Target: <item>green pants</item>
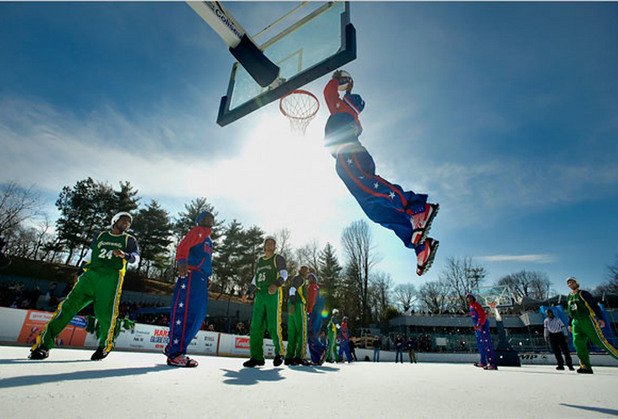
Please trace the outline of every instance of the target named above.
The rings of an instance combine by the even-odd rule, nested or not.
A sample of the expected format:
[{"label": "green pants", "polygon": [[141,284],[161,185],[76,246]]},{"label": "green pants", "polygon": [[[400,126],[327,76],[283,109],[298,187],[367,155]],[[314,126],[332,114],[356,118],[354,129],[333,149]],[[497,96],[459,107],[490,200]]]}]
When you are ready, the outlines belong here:
[{"label": "green pants", "polygon": [[589,318],[573,319],[572,326],[573,341],[581,366],[585,368],[591,369],[588,347],[588,342],[591,341],[595,346],[604,348],[610,355],[617,359],[618,359],[618,350],[611,345],[607,340],[604,335],[596,320]]},{"label": "green pants", "polygon": [[271,295],[264,291],[258,291],[254,299],[250,331],[250,357],[257,360],[264,360],[263,346],[264,332],[267,327],[270,336],[273,341],[276,355],[286,355],[282,343],[281,315],[282,309],[281,305],[282,301],[282,289],[279,287],[276,293]]},{"label": "green pants", "polygon": [[288,342],[286,358],[296,358],[305,359],[306,355],[307,337],[307,316],[305,304],[300,303],[296,305],[294,313],[288,315]]},{"label": "green pants", "polygon": [[34,348],[41,344],[50,349],[55,346],[55,339],[78,312],[91,303],[94,305],[94,311],[99,327],[99,348],[103,348],[107,352],[112,351],[113,345],[124,273],[116,270],[111,271],[101,270],[96,271],[88,270],[79,277],[77,282],[64,301],[60,303],[55,313],[37,338]]},{"label": "green pants", "polygon": [[336,334],[329,329],[327,336],[328,344],[326,359],[329,363],[330,362],[338,361],[338,356],[336,352]]}]

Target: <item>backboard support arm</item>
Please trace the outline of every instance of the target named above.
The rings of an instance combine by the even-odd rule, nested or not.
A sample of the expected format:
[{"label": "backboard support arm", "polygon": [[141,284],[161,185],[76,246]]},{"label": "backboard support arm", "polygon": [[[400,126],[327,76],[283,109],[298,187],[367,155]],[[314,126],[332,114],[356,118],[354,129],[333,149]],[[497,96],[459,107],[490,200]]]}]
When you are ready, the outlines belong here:
[{"label": "backboard support arm", "polygon": [[242,27],[223,7],[219,1],[187,1],[188,5],[215,31],[228,47],[230,52],[261,87],[266,87],[272,84],[277,78],[280,72],[280,68],[267,58],[263,52],[255,44]]}]

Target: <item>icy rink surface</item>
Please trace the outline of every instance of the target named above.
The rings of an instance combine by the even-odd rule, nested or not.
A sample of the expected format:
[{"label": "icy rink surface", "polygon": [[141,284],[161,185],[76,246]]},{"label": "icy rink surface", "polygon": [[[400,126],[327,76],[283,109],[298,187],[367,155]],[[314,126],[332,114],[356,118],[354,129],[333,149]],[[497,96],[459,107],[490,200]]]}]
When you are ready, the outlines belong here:
[{"label": "icy rink surface", "polygon": [[0,418],[30,418],[47,416],[61,418],[308,418],[312,417],[333,418],[449,418],[470,417],[523,418],[528,417],[551,418],[618,417],[618,368],[596,367],[593,375],[581,375],[567,371],[556,371],[553,366],[502,367],[499,371],[486,371],[465,364],[410,364],[380,363],[326,364],[320,367],[273,367],[270,359],[259,369],[242,368],[244,359],[196,356],[200,367],[189,369],[167,367],[164,355],[116,351],[100,362],[89,361],[92,350],[54,349],[47,360],[33,362],[27,359],[29,347],[0,346]]}]

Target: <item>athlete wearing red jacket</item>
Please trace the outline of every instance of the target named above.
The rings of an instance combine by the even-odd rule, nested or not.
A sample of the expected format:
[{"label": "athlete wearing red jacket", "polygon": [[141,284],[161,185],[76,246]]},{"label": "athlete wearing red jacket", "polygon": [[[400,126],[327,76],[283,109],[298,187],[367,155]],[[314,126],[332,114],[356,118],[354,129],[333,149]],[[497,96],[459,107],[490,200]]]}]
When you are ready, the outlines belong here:
[{"label": "athlete wearing red jacket", "polygon": [[197,215],[196,224],[185,236],[178,245],[176,259],[179,275],[172,298],[169,332],[169,341],[165,350],[168,365],[179,367],[196,367],[198,362],[186,356],[187,348],[199,330],[207,312],[208,294],[208,280],[212,273],[212,259],[213,243],[210,237],[214,223],[214,217],[208,210]]},{"label": "athlete wearing red jacket", "polygon": [[[435,257],[439,242],[426,236],[439,209],[439,205],[427,203],[427,194],[417,194],[412,191],[404,191],[399,185],[393,184],[377,175],[373,158],[361,144],[358,138],[363,130],[359,117],[364,108],[365,104],[360,95],[351,93],[354,83],[349,73],[338,69],[324,88],[324,98],[331,114],[325,126],[325,142],[336,161],[336,172],[370,219],[393,231],[402,241],[406,247],[414,249],[417,256],[417,275],[422,275],[429,269]],[[339,95],[342,90],[346,91],[342,99]]]},{"label": "athlete wearing red jacket", "polygon": [[490,326],[485,311],[472,294],[468,294],[466,297],[469,307],[469,313],[472,318],[473,326],[480,356],[480,362],[474,365],[489,370],[497,370],[497,362],[490,332]]}]

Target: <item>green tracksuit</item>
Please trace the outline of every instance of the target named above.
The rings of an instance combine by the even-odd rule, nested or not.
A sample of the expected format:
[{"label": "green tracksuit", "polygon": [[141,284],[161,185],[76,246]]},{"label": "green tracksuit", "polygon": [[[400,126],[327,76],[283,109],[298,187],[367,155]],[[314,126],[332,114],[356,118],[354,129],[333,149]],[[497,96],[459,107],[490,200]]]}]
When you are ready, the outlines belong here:
[{"label": "green tracksuit", "polygon": [[[288,342],[286,358],[290,359],[295,358],[305,359],[306,355],[307,337],[307,313],[306,309],[307,297],[307,290],[304,278],[299,275],[292,279],[291,287],[295,289],[295,294],[290,296],[288,300]],[[294,313],[290,312],[290,307],[294,307]]]},{"label": "green tracksuit", "polygon": [[336,352],[337,327],[340,323],[335,316],[331,316],[331,318],[327,326],[327,333],[328,345],[326,359],[329,362],[338,361],[338,356]]},{"label": "green tracksuit", "polygon": [[[281,256],[276,254],[266,260],[263,256],[258,259],[256,273],[254,278],[255,294],[253,306],[250,330],[250,357],[257,360],[264,360],[263,347],[264,332],[267,327],[270,336],[273,341],[276,355],[285,355],[285,351],[282,342],[283,342],[281,325],[282,305],[282,281],[279,276],[279,271],[285,268],[285,259]],[[277,285],[277,291],[273,294],[269,294],[268,289],[271,284]]]},{"label": "green tracksuit", "polygon": [[[119,304],[127,261],[133,262],[139,253],[134,237],[126,233],[115,235],[110,232],[102,232],[96,236],[91,245],[91,259],[85,268],[85,272],[79,276],[75,285],[64,301],[60,303],[55,313],[37,338],[33,349],[42,344],[49,349],[55,347],[55,339],[78,312],[91,303],[94,305],[94,313],[99,327],[99,347],[110,353],[112,349],[116,330]],[[124,251],[127,259],[115,256],[111,253],[116,249]]]},{"label": "green tracksuit", "polygon": [[571,318],[571,322],[573,341],[580,362],[580,366],[584,368],[591,369],[588,345],[589,340],[598,347],[602,347],[614,358],[618,359],[618,350],[609,343],[605,337],[598,323],[597,318],[601,317],[601,312],[596,301],[592,295],[586,291],[580,291],[569,294],[568,301],[567,312]]}]

